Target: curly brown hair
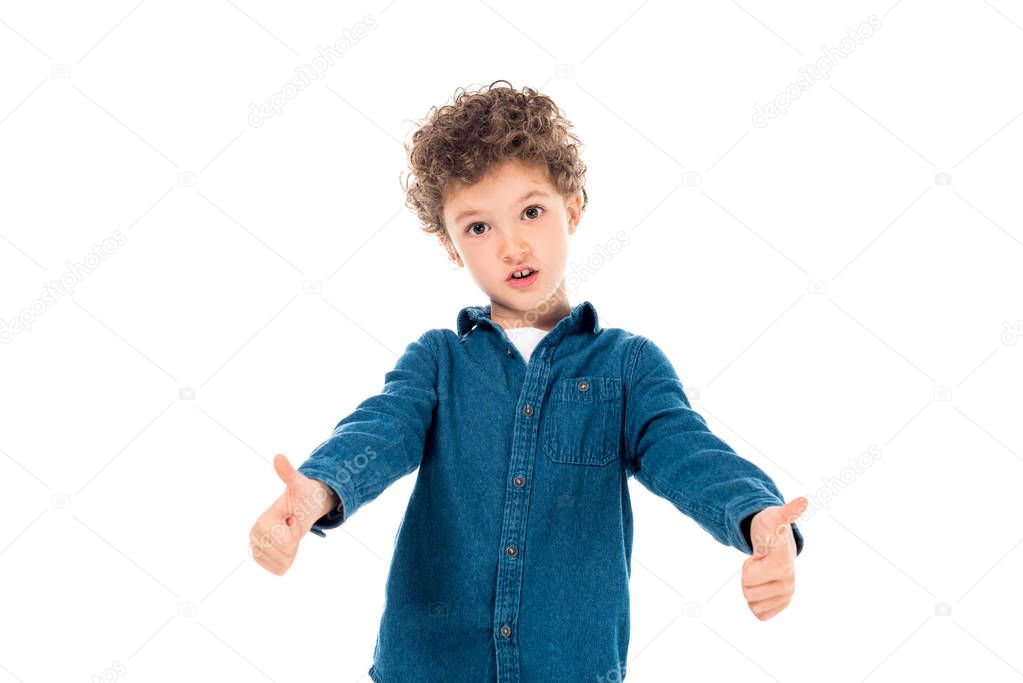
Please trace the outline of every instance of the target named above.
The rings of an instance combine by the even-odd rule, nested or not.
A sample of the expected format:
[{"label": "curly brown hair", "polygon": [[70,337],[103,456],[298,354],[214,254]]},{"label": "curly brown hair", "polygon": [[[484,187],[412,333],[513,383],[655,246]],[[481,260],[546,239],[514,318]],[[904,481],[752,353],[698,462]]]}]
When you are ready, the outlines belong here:
[{"label": "curly brown hair", "polygon": [[[518,91],[505,79],[473,92],[458,87],[452,103],[432,108],[412,137],[412,145],[404,144],[412,176],[402,186],[406,193],[406,206],[418,216],[426,233],[436,235],[443,244],[451,244],[443,216],[443,202],[454,183],[474,184],[492,168],[510,159],[517,159],[531,165],[539,163],[546,167],[549,181],[566,198],[582,192],[582,211],[589,202],[584,188],[586,167],[578,153],[583,144],[571,131],[572,125],[550,98],[527,86]],[[500,82],[508,85],[495,87]]]}]

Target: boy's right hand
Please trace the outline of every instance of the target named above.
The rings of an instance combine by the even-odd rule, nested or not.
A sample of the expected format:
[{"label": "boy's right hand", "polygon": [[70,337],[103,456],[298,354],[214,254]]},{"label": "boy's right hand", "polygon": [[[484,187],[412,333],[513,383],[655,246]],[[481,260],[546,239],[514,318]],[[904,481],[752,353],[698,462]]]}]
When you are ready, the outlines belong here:
[{"label": "boy's right hand", "polygon": [[297,471],[283,454],[276,454],[273,462],[275,470],[286,486],[286,490],[257,520],[250,532],[250,550],[253,557],[258,563],[272,573],[282,575],[289,569],[295,558],[299,543],[317,520],[337,505],[337,494],[324,483],[308,477]]}]

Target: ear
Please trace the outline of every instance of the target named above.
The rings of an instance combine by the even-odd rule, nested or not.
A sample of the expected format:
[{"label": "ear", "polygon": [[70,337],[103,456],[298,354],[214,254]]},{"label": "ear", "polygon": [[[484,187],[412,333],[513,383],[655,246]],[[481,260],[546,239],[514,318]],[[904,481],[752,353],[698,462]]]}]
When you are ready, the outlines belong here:
[{"label": "ear", "polygon": [[452,244],[446,233],[440,233],[438,236],[438,240],[447,253],[449,262],[453,263],[457,267],[463,267],[464,263]]},{"label": "ear", "polygon": [[580,222],[582,213],[582,193],[581,191],[570,197],[566,202],[566,211],[568,215],[568,231],[569,235],[574,234]]}]

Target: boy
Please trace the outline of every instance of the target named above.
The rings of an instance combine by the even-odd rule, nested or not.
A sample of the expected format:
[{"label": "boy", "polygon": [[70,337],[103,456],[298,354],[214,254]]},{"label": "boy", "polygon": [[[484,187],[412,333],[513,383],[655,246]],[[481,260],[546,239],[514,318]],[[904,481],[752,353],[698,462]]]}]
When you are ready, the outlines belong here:
[{"label": "boy", "polygon": [[624,680],[628,645],[632,531],[629,476],[672,503],[720,542],[750,554],[743,566],[743,593],[757,618],[768,619],[787,605],[793,592],[794,562],[804,542],[794,521],[807,507],[803,497],[785,504],[773,480],[717,437],[691,407],[671,363],[653,341],[618,328],[601,328],[593,303],[569,304],[564,285],[569,243],[585,208],[584,169],[570,124],[550,99],[529,88],[494,87],[497,83],[431,113],[407,150],[415,181],[406,187],[408,203],[458,267],[466,267],[491,304],[462,308],[455,329],[430,329],[406,347],[380,393],[362,401],[297,470],[279,453],[273,465],[288,489],[251,529],[253,553],[261,565],[280,576],[292,565],[300,539],[310,530],[323,537],[402,476],[420,470],[396,539],[370,677],[375,682]]}]

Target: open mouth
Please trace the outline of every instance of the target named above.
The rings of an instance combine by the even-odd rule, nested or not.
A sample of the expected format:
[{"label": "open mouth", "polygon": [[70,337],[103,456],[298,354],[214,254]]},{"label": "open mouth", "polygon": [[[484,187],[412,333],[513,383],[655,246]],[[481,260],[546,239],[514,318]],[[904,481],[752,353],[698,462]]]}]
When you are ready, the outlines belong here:
[{"label": "open mouth", "polygon": [[510,286],[515,287],[525,287],[535,282],[538,276],[538,271],[529,269],[520,272],[528,273],[521,277],[517,274],[513,274],[507,281]]}]

